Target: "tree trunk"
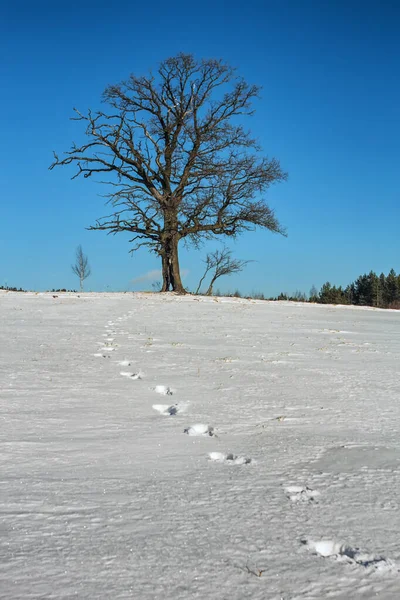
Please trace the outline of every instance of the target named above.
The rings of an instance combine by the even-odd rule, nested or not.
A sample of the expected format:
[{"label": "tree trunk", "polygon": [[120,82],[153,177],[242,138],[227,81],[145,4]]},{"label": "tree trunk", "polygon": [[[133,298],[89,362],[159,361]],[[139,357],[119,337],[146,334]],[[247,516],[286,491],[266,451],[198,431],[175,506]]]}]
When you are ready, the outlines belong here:
[{"label": "tree trunk", "polygon": [[164,245],[160,252],[162,260],[162,269],[163,283],[161,291],[164,292],[171,290],[183,295],[186,293],[181,280],[178,253],[178,247],[179,237],[175,232],[169,235],[167,233],[164,243]]},{"label": "tree trunk", "polygon": [[197,288],[195,292],[196,296],[199,293],[201,286],[208,273],[209,269],[207,268],[205,272],[201,278],[198,284]]},{"label": "tree trunk", "polygon": [[210,282],[209,287],[205,295],[210,296],[212,295],[213,289],[214,284],[218,277],[217,277],[214,275]]}]

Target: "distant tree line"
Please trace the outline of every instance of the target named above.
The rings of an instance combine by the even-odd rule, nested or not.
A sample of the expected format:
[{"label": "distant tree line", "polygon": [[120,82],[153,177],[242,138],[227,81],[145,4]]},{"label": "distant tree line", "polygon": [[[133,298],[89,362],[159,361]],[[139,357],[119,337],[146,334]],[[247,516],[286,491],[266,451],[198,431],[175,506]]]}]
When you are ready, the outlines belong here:
[{"label": "distant tree line", "polygon": [[[237,289],[233,292],[222,293],[218,288],[213,295],[220,296],[242,297],[263,300],[307,302],[323,304],[340,304],[345,305],[368,306],[382,308],[400,309],[400,276],[392,268],[386,276],[383,272],[378,276],[374,271],[360,276],[346,287],[332,285],[328,282],[324,283],[319,291],[314,285],[308,296],[303,292],[297,291],[292,294],[282,293],[275,297],[268,297],[260,292],[253,292],[249,295],[243,294]],[[216,252],[207,256],[206,267],[206,275],[213,267],[215,271],[210,283],[212,292],[212,285],[219,276],[242,271],[243,266],[249,261],[236,261],[231,258],[231,252],[226,249],[220,253]],[[0,290],[25,292],[20,288],[0,285]],[[52,292],[76,292],[76,290],[63,289],[52,289]],[[221,265],[225,267],[235,267],[231,269],[222,269],[221,275],[218,269]],[[195,293],[199,293],[199,286]]]},{"label": "distant tree line", "polygon": [[371,271],[370,273],[359,276],[356,280],[348,285],[344,288],[333,285],[329,282],[324,283],[319,291],[313,286],[310,292],[309,299],[303,292],[296,292],[293,295],[281,294],[275,300],[283,300],[306,301],[324,304],[338,304],[362,306],[369,306],[383,308],[400,308],[400,275],[397,275],[393,268],[386,276],[383,272],[378,276],[375,272]]},{"label": "distant tree line", "polygon": [[0,290],[7,291],[22,292],[24,292],[27,291],[21,288],[11,287],[7,285],[3,286],[4,285],[0,285]]}]

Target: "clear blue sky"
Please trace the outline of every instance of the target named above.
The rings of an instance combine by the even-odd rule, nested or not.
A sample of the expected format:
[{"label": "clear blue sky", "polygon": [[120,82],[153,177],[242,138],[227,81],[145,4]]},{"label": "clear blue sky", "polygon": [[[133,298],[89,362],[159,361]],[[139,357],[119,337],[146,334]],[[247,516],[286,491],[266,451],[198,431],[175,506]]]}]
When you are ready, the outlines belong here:
[{"label": "clear blue sky", "polygon": [[[386,0],[294,0],[171,2],[93,1],[67,2],[16,0],[2,3],[0,10],[1,88],[0,94],[2,191],[0,229],[0,283],[34,289],[78,286],[71,269],[76,246],[81,243],[94,271],[87,283],[87,290],[125,290],[151,288],[151,279],[135,285],[131,281],[159,268],[158,258],[143,251],[130,256],[127,238],[84,230],[107,211],[98,186],[90,180],[69,180],[74,171],[65,168],[48,171],[53,149],[61,153],[82,138],[82,126],[69,120],[74,106],[81,109],[98,108],[104,86],[125,79],[130,73],[145,74],[161,60],[180,52],[225,59],[249,81],[262,86],[262,99],[256,104],[256,114],[247,124],[262,144],[265,154],[278,157],[290,180],[269,190],[269,202],[288,231],[288,239],[263,232],[243,236],[232,247],[237,258],[254,259],[242,275],[221,280],[221,290],[263,291],[267,295],[319,286],[326,280],[343,285],[369,269],[386,272],[392,267],[400,271],[399,198],[400,122],[400,4]],[[181,267],[189,272],[183,282],[193,289],[201,274],[201,260],[213,244],[199,251],[181,252]]]}]

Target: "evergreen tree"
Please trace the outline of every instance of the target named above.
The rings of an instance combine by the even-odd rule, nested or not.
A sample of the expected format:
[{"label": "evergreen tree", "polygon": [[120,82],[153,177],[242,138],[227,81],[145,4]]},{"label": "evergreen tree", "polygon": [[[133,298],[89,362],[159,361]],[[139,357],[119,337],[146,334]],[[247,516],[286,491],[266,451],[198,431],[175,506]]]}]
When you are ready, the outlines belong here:
[{"label": "evergreen tree", "polygon": [[351,283],[345,288],[344,293],[343,291],[346,300],[346,304],[355,304],[355,287],[354,283]]},{"label": "evergreen tree", "polygon": [[395,269],[391,269],[386,279],[385,300],[386,305],[389,306],[394,303],[400,299],[400,290],[397,276],[394,270]]},{"label": "evergreen tree", "polygon": [[379,277],[372,270],[369,275],[370,286],[371,296],[372,294],[371,302],[371,306],[378,307],[382,306],[383,301],[383,297],[382,293],[381,284]]},{"label": "evergreen tree", "polygon": [[375,273],[371,271],[369,274],[365,274],[360,276],[355,282],[354,304],[364,306],[378,306],[377,301],[379,298],[378,285],[379,287],[379,280]]},{"label": "evergreen tree", "polygon": [[382,272],[379,277],[380,286],[381,302],[380,306],[385,308],[386,304],[386,277],[384,273]]},{"label": "evergreen tree", "polygon": [[334,294],[330,282],[326,282],[321,288],[320,292],[319,293],[319,302],[323,304],[329,304],[333,303],[333,296]]},{"label": "evergreen tree", "polygon": [[344,291],[341,286],[337,287],[332,285],[327,281],[322,287],[319,294],[318,302],[324,304],[348,304],[348,300],[346,295]]}]

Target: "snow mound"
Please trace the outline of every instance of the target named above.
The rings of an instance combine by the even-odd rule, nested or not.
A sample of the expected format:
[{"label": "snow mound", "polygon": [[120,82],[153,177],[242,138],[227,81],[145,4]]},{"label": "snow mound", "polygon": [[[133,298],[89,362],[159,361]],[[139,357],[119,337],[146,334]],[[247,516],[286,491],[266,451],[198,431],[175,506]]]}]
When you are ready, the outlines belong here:
[{"label": "snow mound", "polygon": [[161,414],[167,416],[173,416],[183,411],[183,407],[182,406],[177,404],[171,405],[153,404],[152,408]]},{"label": "snow mound", "polygon": [[158,385],[153,388],[156,393],[163,395],[173,395],[174,392],[175,391],[170,388],[166,386],[162,385]]},{"label": "snow mound", "polygon": [[135,380],[141,379],[142,377],[142,373],[137,373],[125,371],[121,371],[120,374],[121,376],[129,378]]},{"label": "snow mound", "polygon": [[213,436],[214,434],[214,428],[206,424],[202,424],[200,423],[191,426],[185,429],[184,428],[184,433],[188,434],[190,436]]},{"label": "snow mound", "polygon": [[209,458],[211,461],[238,465],[251,464],[249,463],[255,462],[250,458],[242,456],[238,456],[232,453],[210,452],[209,454]]},{"label": "snow mound", "polygon": [[380,555],[375,555],[347,545],[333,540],[322,540],[318,541],[308,540],[302,540],[302,543],[313,553],[325,557],[331,557],[374,570],[383,571],[397,571],[399,570],[393,561]]},{"label": "snow mound", "polygon": [[292,502],[297,503],[309,503],[317,501],[320,492],[312,489],[307,486],[304,487],[300,486],[289,486],[285,488],[285,492],[287,496]]}]

